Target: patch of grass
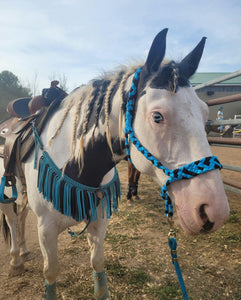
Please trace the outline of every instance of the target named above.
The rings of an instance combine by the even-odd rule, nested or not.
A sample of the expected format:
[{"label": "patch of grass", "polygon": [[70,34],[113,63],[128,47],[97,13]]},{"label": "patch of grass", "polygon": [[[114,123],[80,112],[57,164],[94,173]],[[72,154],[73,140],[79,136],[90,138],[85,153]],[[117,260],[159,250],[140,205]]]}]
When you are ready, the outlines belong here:
[{"label": "patch of grass", "polygon": [[108,273],[108,275],[112,276],[119,279],[125,277],[128,272],[128,268],[124,266],[123,266],[117,261],[110,261],[109,259],[109,261],[105,263],[105,267]]},{"label": "patch of grass", "polygon": [[147,218],[156,219],[157,218],[157,214],[153,212],[146,212],[145,217]]},{"label": "patch of grass", "polygon": [[76,281],[77,279],[77,275],[75,274],[68,274],[68,277],[64,278],[66,279],[60,280],[58,282],[58,286],[61,287],[68,288],[70,284]]},{"label": "patch of grass", "polygon": [[232,234],[228,234],[230,235],[226,236],[226,241],[228,242],[232,242],[230,243],[235,242],[241,242],[241,233],[234,233]]},{"label": "patch of grass", "polygon": [[239,218],[236,211],[232,210],[231,212],[230,210],[230,214],[228,218],[227,223],[231,223],[234,224],[239,223]]},{"label": "patch of grass", "polygon": [[[150,282],[150,276],[143,270],[139,268],[131,269],[126,266],[122,265],[119,261],[115,260],[110,261],[110,260],[105,263],[105,267],[108,275],[114,277],[119,279],[117,280],[123,279],[125,283],[133,288],[140,288],[144,286],[149,280]],[[113,280],[116,281],[116,279]]]},{"label": "patch of grass", "polygon": [[70,248],[65,248],[63,251],[64,254],[75,255],[79,255],[80,254],[80,250],[79,247],[71,247],[73,248],[68,247]]},{"label": "patch of grass", "polygon": [[212,237],[212,240],[216,242],[227,243],[227,244],[241,242],[241,232],[226,232],[218,231],[220,232],[216,232]]},{"label": "patch of grass", "polygon": [[149,293],[155,296],[157,300],[166,300],[179,299],[183,299],[182,296],[181,290],[180,289],[178,283],[171,282],[167,281],[166,284],[158,287],[155,286],[147,288],[149,289]]},{"label": "patch of grass", "polygon": [[150,282],[150,276],[144,271],[140,269],[133,269],[135,270],[130,270],[128,273],[127,284],[130,285],[140,288],[144,286],[149,280]]},{"label": "patch of grass", "polygon": [[125,220],[126,224],[126,225],[134,227],[132,226],[138,226],[140,223],[141,218],[142,218],[139,214],[139,213],[135,211],[133,212],[129,211],[131,212],[128,212],[128,213]]},{"label": "patch of grass", "polygon": [[113,234],[109,232],[107,232],[106,237],[106,241],[112,244],[122,243],[128,241],[128,237],[125,235],[117,234]]},{"label": "patch of grass", "polygon": [[68,296],[68,298],[67,297],[65,298],[64,299],[73,299],[73,296],[75,300],[86,299],[93,299],[93,293],[94,289],[93,287],[86,284],[81,284],[80,282],[80,284],[72,286],[69,290],[65,290],[66,296]]},{"label": "patch of grass", "polygon": [[88,268],[84,268],[83,271],[85,275],[80,278],[79,274],[78,272],[70,273],[64,279],[60,280],[58,280],[57,285],[57,291],[58,291],[62,290],[61,295],[62,295],[61,299],[74,299],[78,300],[83,299],[93,299],[93,290],[94,288],[93,283],[92,270]]},{"label": "patch of grass", "polygon": [[122,251],[124,252],[128,252],[128,255],[132,257],[135,256],[135,249],[130,245],[131,241],[130,240],[126,235],[116,234],[109,233],[107,232],[105,240],[105,242],[109,243],[111,246],[113,251],[115,251],[121,248]]},{"label": "patch of grass", "polygon": [[149,191],[144,190],[140,190],[139,192],[138,190],[138,195],[143,198],[145,198],[145,196],[149,197]]}]

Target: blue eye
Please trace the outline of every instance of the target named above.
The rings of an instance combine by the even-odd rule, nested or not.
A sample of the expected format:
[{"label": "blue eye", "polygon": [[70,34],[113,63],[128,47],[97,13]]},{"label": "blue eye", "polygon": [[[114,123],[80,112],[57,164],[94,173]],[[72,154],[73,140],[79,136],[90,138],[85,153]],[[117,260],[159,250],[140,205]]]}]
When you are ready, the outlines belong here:
[{"label": "blue eye", "polygon": [[164,119],[161,113],[157,112],[153,112],[152,115],[153,120],[155,123],[159,123],[164,120]]}]

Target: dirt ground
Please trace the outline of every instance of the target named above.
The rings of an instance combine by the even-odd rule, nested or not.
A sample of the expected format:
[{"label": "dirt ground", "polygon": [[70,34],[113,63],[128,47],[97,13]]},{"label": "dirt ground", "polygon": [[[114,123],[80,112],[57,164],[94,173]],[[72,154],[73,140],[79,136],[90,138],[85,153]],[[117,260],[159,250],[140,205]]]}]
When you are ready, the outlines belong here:
[{"label": "dirt ground", "polygon": [[[122,162],[118,167],[122,185],[122,201],[117,215],[112,216],[105,241],[105,267],[110,291],[111,299],[146,299],[150,300],[165,299],[182,299],[181,293],[170,257],[167,241],[168,226],[164,216],[164,204],[159,198],[160,190],[157,186],[149,177],[141,175],[139,190],[141,199],[132,206],[127,206],[125,198],[127,183],[127,162]],[[227,190],[231,211],[229,219],[219,231],[210,235],[192,237],[185,234],[179,226],[176,217],[174,218],[177,228],[178,256],[190,299],[197,300],[230,299],[241,300],[241,195]],[[32,254],[25,263],[25,271],[22,275],[13,277],[9,276],[9,247],[4,242],[2,235],[0,237],[0,299],[19,300],[29,300],[42,299],[44,288],[44,281],[42,273],[43,264],[37,236],[36,219],[31,211],[27,219],[26,234],[27,245]],[[89,261],[89,249],[85,234],[78,239],[70,237],[66,231],[59,236],[58,252],[60,267],[60,272],[57,282],[58,299],[93,299],[93,287],[92,272]],[[222,164],[240,165],[241,149],[218,147],[212,147],[213,154],[218,156]],[[231,178],[241,182],[241,174],[230,171],[222,170],[223,178]],[[84,226],[81,224],[73,230],[79,230]]]}]

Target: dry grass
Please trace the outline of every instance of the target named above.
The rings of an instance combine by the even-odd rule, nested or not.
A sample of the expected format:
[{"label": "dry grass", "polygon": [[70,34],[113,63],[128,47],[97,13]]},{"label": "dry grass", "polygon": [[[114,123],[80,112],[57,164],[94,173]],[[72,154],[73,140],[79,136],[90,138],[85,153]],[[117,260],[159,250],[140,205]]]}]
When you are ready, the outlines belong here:
[{"label": "dry grass", "polygon": [[[126,162],[122,162],[118,167],[122,184],[122,201],[117,215],[112,216],[105,241],[105,266],[111,297],[114,300],[144,299],[153,300],[183,299],[171,261],[167,239],[168,227],[164,215],[164,203],[160,200],[158,187],[149,177],[141,175],[139,192],[141,200],[130,207],[126,205],[125,195],[127,186],[127,169]],[[231,209],[230,217],[224,226],[217,232],[211,235],[192,237],[186,235],[178,226],[178,222],[175,218],[177,228],[178,255],[183,275],[190,299],[205,300],[241,299],[241,196],[227,191]],[[78,239],[69,237],[66,232],[59,236],[59,250],[60,272],[57,285],[59,299],[69,300],[86,299],[93,299],[93,285],[92,272],[89,262],[89,249],[85,234]],[[33,254],[33,259],[25,263],[26,271],[23,276],[8,278],[7,273],[9,258],[6,247],[1,245],[2,254],[0,261],[2,268],[0,287],[0,299],[23,300],[40,299],[44,288],[42,270],[42,259],[38,245],[35,224],[35,219],[32,214],[28,220],[27,238],[29,246]]]}]

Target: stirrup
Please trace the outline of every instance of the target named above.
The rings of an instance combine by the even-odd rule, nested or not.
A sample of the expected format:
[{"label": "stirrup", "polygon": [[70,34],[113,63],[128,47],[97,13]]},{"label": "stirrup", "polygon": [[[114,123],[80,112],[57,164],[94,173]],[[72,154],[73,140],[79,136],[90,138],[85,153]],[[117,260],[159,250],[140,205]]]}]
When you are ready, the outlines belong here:
[{"label": "stirrup", "polygon": [[15,202],[17,198],[17,190],[16,185],[12,185],[11,188],[12,186],[12,196],[11,198],[7,198],[8,199],[7,201],[5,196],[4,197],[4,192],[6,185],[6,176],[3,176],[1,180],[0,191],[0,203],[7,204]]}]

